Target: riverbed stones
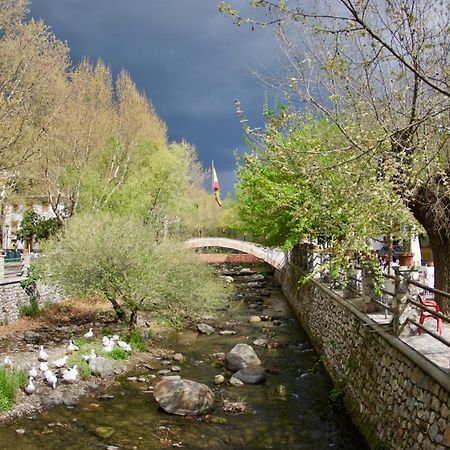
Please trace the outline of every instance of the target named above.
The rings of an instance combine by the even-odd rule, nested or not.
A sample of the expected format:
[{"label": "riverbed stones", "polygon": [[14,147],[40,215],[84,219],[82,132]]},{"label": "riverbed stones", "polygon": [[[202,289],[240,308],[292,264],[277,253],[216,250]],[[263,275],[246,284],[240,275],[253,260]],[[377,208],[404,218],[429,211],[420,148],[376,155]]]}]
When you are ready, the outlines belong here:
[{"label": "riverbed stones", "polygon": [[219,335],[223,336],[227,336],[236,335],[236,331],[232,330],[221,330],[220,332],[219,330]]},{"label": "riverbed stones", "polygon": [[200,333],[210,335],[214,333],[215,332],[215,328],[211,326],[204,323],[200,323],[196,325],[198,330]]},{"label": "riverbed stones", "polygon": [[234,282],[234,278],[231,276],[225,275],[221,277],[225,283],[229,283],[230,284]]},{"label": "riverbed stones", "polygon": [[100,356],[95,358],[91,358],[89,361],[89,368],[92,374],[99,376],[101,378],[106,378],[110,376],[114,375],[114,362],[110,359]]},{"label": "riverbed stones", "polygon": [[230,352],[226,354],[225,358],[225,362],[228,369],[234,372],[249,366],[257,366],[262,364],[260,360],[251,346],[247,344],[242,343],[234,346]]},{"label": "riverbed stones", "polygon": [[233,373],[233,377],[239,379],[245,384],[259,384],[265,381],[267,377],[266,370],[261,366],[251,366],[243,368],[234,374]]},{"label": "riverbed stones", "polygon": [[261,321],[261,317],[259,316],[254,315],[249,318],[249,323],[256,324],[256,323],[260,323]]},{"label": "riverbed stones", "polygon": [[244,385],[243,381],[233,376],[232,376],[229,381],[231,386],[239,387]]},{"label": "riverbed stones", "polygon": [[223,383],[224,383],[225,379],[225,377],[224,376],[219,374],[220,375],[216,375],[214,379],[214,383],[217,385],[219,385]]},{"label": "riverbed stones", "polygon": [[164,379],[155,385],[153,394],[155,399],[163,410],[171,414],[186,416],[195,416],[204,414],[213,409],[214,399],[214,395],[209,387],[201,383],[185,379]]},{"label": "riverbed stones", "polygon": [[108,439],[109,438],[113,435],[115,431],[113,427],[104,426],[100,426],[95,429],[95,433],[100,437],[104,439]]},{"label": "riverbed stones", "polygon": [[253,341],[253,345],[258,346],[266,346],[268,342],[266,339],[260,338],[262,339],[257,339]]},{"label": "riverbed stones", "polygon": [[24,338],[25,342],[32,344],[39,344],[41,341],[41,337],[38,333],[31,330],[27,330],[24,334]]},{"label": "riverbed stones", "polygon": [[172,357],[173,360],[181,363],[184,362],[185,358],[181,353],[175,353]]}]

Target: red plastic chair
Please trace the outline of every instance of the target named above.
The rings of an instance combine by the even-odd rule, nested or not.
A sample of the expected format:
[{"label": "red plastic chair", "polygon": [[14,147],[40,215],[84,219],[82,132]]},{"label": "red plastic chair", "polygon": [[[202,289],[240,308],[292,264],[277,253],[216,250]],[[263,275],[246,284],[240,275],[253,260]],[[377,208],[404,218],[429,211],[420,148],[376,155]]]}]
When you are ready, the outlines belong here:
[{"label": "red plastic chair", "polygon": [[[429,312],[421,309],[421,314],[419,320],[419,322],[422,326],[426,318],[434,318],[437,322],[437,330],[441,336],[442,334],[442,319],[433,315]],[[420,304],[424,306],[437,312],[441,312],[438,305],[434,300],[425,300],[421,294],[417,294],[417,298]],[[419,334],[422,334],[422,329],[423,328],[419,327]]]}]

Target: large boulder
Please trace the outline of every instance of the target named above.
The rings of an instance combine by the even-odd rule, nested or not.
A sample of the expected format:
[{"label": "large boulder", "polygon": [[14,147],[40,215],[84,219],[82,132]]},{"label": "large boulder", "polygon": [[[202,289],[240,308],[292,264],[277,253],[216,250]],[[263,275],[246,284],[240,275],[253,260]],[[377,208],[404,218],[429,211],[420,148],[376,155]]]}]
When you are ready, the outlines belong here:
[{"label": "large boulder", "polygon": [[177,415],[188,416],[195,416],[204,414],[213,409],[214,399],[213,393],[209,387],[203,384],[191,380],[167,378],[161,381],[155,385],[153,392],[154,397],[162,409],[168,413]]},{"label": "large boulder", "polygon": [[204,323],[200,323],[196,325],[198,330],[200,333],[209,335],[214,333],[215,332],[215,328],[211,326]]},{"label": "large boulder", "polygon": [[89,361],[89,368],[92,374],[97,375],[102,378],[105,378],[114,375],[114,362],[110,359],[104,357],[98,356],[100,357],[90,358]]},{"label": "large boulder", "polygon": [[233,374],[233,377],[241,381],[245,384],[257,384],[261,383],[265,381],[267,377],[266,370],[261,366],[250,366],[244,368]]},{"label": "large boulder", "polygon": [[226,354],[225,358],[225,362],[228,369],[234,372],[249,366],[257,366],[261,365],[261,362],[256,354],[254,350],[250,345],[246,344],[236,344],[230,352]]}]

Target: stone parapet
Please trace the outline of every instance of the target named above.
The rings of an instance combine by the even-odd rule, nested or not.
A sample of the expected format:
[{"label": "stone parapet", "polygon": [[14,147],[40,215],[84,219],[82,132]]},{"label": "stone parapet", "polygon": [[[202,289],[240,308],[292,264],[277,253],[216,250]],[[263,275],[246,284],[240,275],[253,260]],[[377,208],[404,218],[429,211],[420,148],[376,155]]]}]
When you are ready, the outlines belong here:
[{"label": "stone parapet", "polygon": [[[298,283],[303,274],[297,264],[288,262],[283,270],[276,273],[280,283],[302,326],[309,335],[327,370],[342,394],[348,410],[354,422],[358,426],[372,448],[411,449],[420,450],[425,449],[442,450],[450,447],[450,376],[399,339],[387,333],[368,317],[314,278],[303,284]],[[294,250],[290,254],[290,260],[295,262],[298,257]]]}]

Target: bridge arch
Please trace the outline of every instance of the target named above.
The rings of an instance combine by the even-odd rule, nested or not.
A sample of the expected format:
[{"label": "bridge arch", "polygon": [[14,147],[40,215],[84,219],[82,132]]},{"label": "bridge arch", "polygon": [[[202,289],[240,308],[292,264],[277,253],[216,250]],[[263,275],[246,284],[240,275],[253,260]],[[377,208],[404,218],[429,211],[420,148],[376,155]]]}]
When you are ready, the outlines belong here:
[{"label": "bridge arch", "polygon": [[281,270],[285,264],[286,258],[286,253],[278,248],[267,247],[251,242],[219,237],[204,237],[200,238],[194,238],[185,242],[185,245],[189,248],[218,247],[232,249],[256,256],[272,266],[276,269]]}]

